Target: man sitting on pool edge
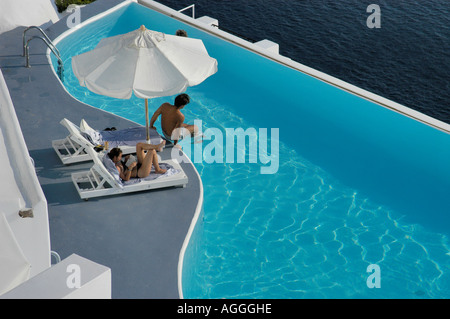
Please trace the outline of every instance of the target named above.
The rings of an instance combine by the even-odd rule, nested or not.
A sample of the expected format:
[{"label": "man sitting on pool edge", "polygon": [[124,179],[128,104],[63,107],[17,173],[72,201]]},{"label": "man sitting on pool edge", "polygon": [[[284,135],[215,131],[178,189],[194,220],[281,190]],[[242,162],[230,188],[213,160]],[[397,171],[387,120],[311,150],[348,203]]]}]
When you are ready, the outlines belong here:
[{"label": "man sitting on pool edge", "polygon": [[190,102],[190,97],[184,93],[179,95],[175,98],[174,105],[172,105],[169,103],[164,103],[156,110],[152,116],[150,123],[150,128],[156,130],[154,124],[161,114],[161,126],[162,132],[167,140],[173,140],[175,146],[183,137],[182,132],[186,129],[193,138],[198,132],[198,127],[195,125],[189,125],[184,123],[185,116],[179,111],[182,109]]}]

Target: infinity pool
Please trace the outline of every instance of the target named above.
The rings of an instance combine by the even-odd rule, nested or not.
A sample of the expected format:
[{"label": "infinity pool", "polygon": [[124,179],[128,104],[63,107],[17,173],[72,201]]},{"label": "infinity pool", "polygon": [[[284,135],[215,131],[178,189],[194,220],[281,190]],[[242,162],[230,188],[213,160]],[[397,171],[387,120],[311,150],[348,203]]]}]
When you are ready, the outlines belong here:
[{"label": "infinity pool", "polygon": [[[200,85],[187,90],[192,102],[183,110],[187,122],[202,119],[203,130],[216,129],[226,135],[226,128],[267,128],[271,146],[270,128],[279,128],[278,168],[275,174],[261,174],[261,169],[269,164],[249,161],[248,149],[234,148],[235,155],[247,152],[245,163],[229,163],[204,159],[195,163],[204,185],[204,211],[190,240],[183,264],[183,294],[185,298],[450,298],[450,257],[448,237],[450,232],[450,136],[438,130],[230,43],[136,4],[132,3],[82,28],[60,40],[57,45],[63,57],[65,70],[65,87],[77,100],[145,125],[142,99],[119,100],[96,95],[79,85],[71,70],[71,57],[94,48],[101,38],[129,32],[144,24],[147,28],[172,34],[178,29],[185,29],[191,37],[202,39],[210,55],[218,60],[219,72]],[[368,279],[373,273],[366,269],[372,264],[379,265],[380,288],[369,288]],[[199,146],[204,150],[221,150],[221,140],[211,138]],[[173,97],[149,100],[150,114],[165,101],[173,102]],[[185,148],[195,147],[189,143],[184,143]]]}]

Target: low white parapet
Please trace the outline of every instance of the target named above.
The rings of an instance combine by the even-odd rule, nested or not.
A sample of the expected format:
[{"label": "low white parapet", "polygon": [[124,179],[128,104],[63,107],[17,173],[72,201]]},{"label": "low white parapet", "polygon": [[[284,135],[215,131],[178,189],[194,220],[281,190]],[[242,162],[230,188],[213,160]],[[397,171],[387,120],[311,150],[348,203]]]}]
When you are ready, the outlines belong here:
[{"label": "low white parapet", "polygon": [[276,54],[279,54],[279,44],[276,43],[266,39],[254,43],[256,45],[264,49]]},{"label": "low white parapet", "polygon": [[13,289],[6,293],[0,296],[0,299],[111,299],[111,269],[74,254],[72,255]]},{"label": "low white parapet", "polygon": [[[49,223],[47,201],[40,184],[22,133],[20,126],[10,94],[1,70],[0,71],[0,165],[1,169],[0,176],[0,210],[5,216],[8,224],[21,251],[31,265],[30,278],[50,267],[50,246]],[[32,219],[30,214],[26,216],[20,215],[20,211],[32,213]],[[0,273],[0,277],[5,274]]]},{"label": "low white parapet", "polygon": [[219,24],[218,20],[210,17],[208,16],[202,16],[202,17],[195,19],[210,26],[218,28]]}]

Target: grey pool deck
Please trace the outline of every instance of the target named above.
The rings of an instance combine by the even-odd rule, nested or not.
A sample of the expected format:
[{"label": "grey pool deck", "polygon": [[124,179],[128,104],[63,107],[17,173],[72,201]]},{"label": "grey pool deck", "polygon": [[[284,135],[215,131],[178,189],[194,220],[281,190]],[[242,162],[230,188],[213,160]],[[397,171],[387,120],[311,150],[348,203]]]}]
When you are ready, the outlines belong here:
[{"label": "grey pool deck", "polygon": [[[64,258],[74,253],[111,268],[112,274],[112,298],[179,298],[177,270],[179,255],[200,198],[201,182],[192,164],[183,163],[182,167],[190,180],[186,188],[171,188],[140,192],[124,195],[94,198],[87,201],[81,200],[71,180],[71,172],[89,169],[93,162],[87,162],[66,166],[62,164],[51,145],[52,140],[64,138],[69,132],[58,122],[65,117],[77,125],[83,117],[92,127],[100,129],[113,126],[119,129],[138,125],[137,124],[78,102],[67,93],[56,78],[46,56],[46,47],[41,40],[32,40],[30,48],[31,69],[25,68],[25,59],[22,55],[22,35],[25,27],[20,27],[0,35],[0,65],[12,99],[30,155],[34,159],[37,175],[48,202],[51,248]],[[118,0],[98,0],[81,10],[82,21],[122,2]],[[68,28],[64,19],[45,30],[50,39],[54,39]],[[167,148],[160,154],[163,159],[169,158],[171,148]],[[35,29],[28,34],[38,34]]]}]

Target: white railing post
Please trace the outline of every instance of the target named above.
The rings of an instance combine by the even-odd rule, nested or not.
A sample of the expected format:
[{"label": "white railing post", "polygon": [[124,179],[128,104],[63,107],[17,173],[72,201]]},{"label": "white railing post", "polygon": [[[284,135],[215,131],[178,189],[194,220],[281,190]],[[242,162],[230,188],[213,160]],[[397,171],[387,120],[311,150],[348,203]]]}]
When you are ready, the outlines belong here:
[{"label": "white railing post", "polygon": [[195,18],[195,4],[193,4],[191,5],[186,7],[180,10],[177,11],[181,13],[184,11],[192,8],[192,18],[196,19]]}]

